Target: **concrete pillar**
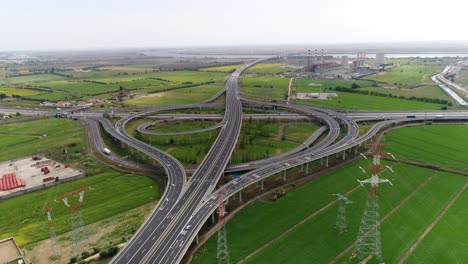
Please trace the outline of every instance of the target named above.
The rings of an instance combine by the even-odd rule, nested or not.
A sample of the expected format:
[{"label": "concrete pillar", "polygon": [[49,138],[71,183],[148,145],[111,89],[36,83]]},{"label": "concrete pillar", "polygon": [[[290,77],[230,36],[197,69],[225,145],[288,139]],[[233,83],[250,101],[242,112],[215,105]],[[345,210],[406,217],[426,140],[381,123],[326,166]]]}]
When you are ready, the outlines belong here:
[{"label": "concrete pillar", "polygon": [[343,160],[345,160],[346,155],[346,151],[347,150],[343,151]]},{"label": "concrete pillar", "polygon": [[357,155],[358,153],[358,148],[356,145],[354,149],[354,154]]},{"label": "concrete pillar", "polygon": [[199,244],[199,238],[198,233],[197,231],[196,238],[196,244]]},{"label": "concrete pillar", "polygon": [[320,165],[323,165],[323,158],[321,158],[320,161]]},{"label": "concrete pillar", "polygon": [[304,164],[301,164],[301,171],[304,171]]},{"label": "concrete pillar", "polygon": [[328,167],[329,165],[329,158],[327,155],[326,160],[325,166]]},{"label": "concrete pillar", "polygon": [[264,182],[262,179],[261,184],[261,190],[264,190]]},{"label": "concrete pillar", "polygon": [[211,220],[214,225],[215,222],[215,213],[213,212],[211,216]]},{"label": "concrete pillar", "polygon": [[242,191],[239,191],[239,202],[242,203]]},{"label": "concrete pillar", "polygon": [[335,158],[339,158],[339,153],[337,152],[335,156],[337,157]]},{"label": "concrete pillar", "polygon": [[229,202],[229,196],[226,200],[225,204],[226,206]]},{"label": "concrete pillar", "polygon": [[287,179],[287,174],[286,169],[283,173],[283,180],[286,181]]},{"label": "concrete pillar", "polygon": [[309,163],[306,163],[306,174],[310,173],[309,172]]}]

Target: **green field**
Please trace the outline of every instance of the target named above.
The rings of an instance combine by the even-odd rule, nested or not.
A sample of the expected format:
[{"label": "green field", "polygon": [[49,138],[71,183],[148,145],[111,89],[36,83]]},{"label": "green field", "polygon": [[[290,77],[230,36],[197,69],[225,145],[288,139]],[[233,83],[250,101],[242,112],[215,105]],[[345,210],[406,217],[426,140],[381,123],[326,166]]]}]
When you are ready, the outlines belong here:
[{"label": "green field", "polygon": [[403,66],[397,67],[387,72],[383,72],[371,77],[367,77],[367,79],[376,81],[386,83],[397,85],[417,85],[426,84],[433,85],[433,81],[431,79],[432,76],[439,73],[443,70],[443,66],[411,65],[407,65]]},{"label": "green field", "polygon": [[[338,169],[289,193],[275,202],[256,202],[244,209],[227,223],[227,234],[231,261],[236,263],[266,243],[272,241],[268,246],[249,259],[244,263],[328,263],[354,242],[358,231],[366,197],[366,189],[360,188],[348,196],[353,203],[348,206],[346,216],[349,232],[339,235],[333,228],[337,213],[336,204],[326,209],[289,232],[279,239],[271,241],[299,222],[334,200],[333,193],[345,193],[358,186],[356,179],[366,178],[358,167],[368,165],[370,161],[362,160]],[[382,218],[394,208],[398,208],[381,224],[383,255],[385,263],[396,263],[468,180],[464,176],[397,163],[383,162],[393,167],[395,174],[385,173],[383,177],[389,178],[395,186],[382,185],[380,204]],[[462,263],[467,259],[466,246],[466,232],[461,232],[468,212],[465,205],[468,195],[466,191],[447,213],[432,232],[427,236],[406,263]],[[439,136],[440,127],[451,126],[433,126],[400,129],[388,134],[386,142],[391,141],[391,153],[398,153],[396,144],[407,141],[408,133],[399,135],[399,131],[422,129],[419,134],[414,131],[412,135],[426,139],[419,142],[428,154],[420,158],[435,158],[434,153],[442,149],[437,143],[445,140],[444,135],[450,134],[453,138],[449,139],[447,147],[451,153],[459,153],[463,145],[455,147],[455,139],[464,138],[465,126],[456,126],[459,130],[447,128],[449,132]],[[217,239],[215,234],[197,251],[193,263],[213,263],[216,259],[216,247]],[[349,252],[342,258],[335,263],[357,263],[348,259],[352,252]]]},{"label": "green field", "polygon": [[199,102],[209,99],[213,96],[218,92],[223,89],[223,86],[215,85],[203,85],[187,88],[171,91],[151,94],[144,96],[138,97],[124,102],[129,105],[140,106],[151,106],[169,104],[187,104]]},{"label": "green field", "polygon": [[67,147],[70,158],[75,156],[79,159],[84,150],[85,140],[83,130],[79,122],[65,119],[61,119],[49,118],[19,123],[0,125],[0,146],[2,150],[0,153],[0,160],[6,160],[18,158],[23,156],[41,153],[49,156],[54,159],[63,159],[63,148]]},{"label": "green field", "polygon": [[45,92],[43,91],[28,89],[20,89],[12,87],[0,87],[0,94],[4,94],[8,96],[17,95],[24,97],[26,97],[43,93]]},{"label": "green field", "polygon": [[[327,100],[297,100],[301,103],[319,105],[336,108],[343,108],[363,110],[436,110],[440,110],[445,105],[432,103],[408,100],[403,99],[368,95],[344,92],[328,91],[326,92],[336,93],[339,97],[333,97]],[[295,91],[304,93],[319,92],[319,88],[299,88]]]},{"label": "green field", "polygon": [[301,69],[290,67],[283,63],[262,63],[256,65],[252,67],[247,70],[247,73],[271,74],[276,74],[286,72],[292,72],[296,71],[301,70]]},{"label": "green field", "polygon": [[244,64],[236,64],[234,65],[221,66],[213,67],[204,68],[200,69],[200,71],[215,72],[219,72],[228,73],[233,72],[238,68],[242,66]]},{"label": "green field", "polygon": [[[117,214],[148,203],[156,200],[160,197],[159,189],[155,182],[148,178],[129,174],[124,174],[113,171],[108,171],[101,174],[32,193],[4,201],[0,201],[0,223],[0,239],[13,236],[20,246],[22,246],[48,238],[49,234],[46,215],[42,212],[42,208],[47,205],[53,209],[52,214],[56,233],[60,234],[71,230],[70,214],[64,204],[54,202],[60,195],[74,190],[82,186],[88,186],[93,189],[86,192],[82,208],[82,214],[85,224],[90,224],[113,216]],[[72,206],[74,201],[70,200]]]},{"label": "green field", "polygon": [[[55,80],[59,80],[64,79],[66,78],[58,75],[50,74],[35,74],[33,75],[29,75],[14,77],[10,77],[7,81],[11,84],[15,84],[28,83],[42,81]],[[0,84],[5,84],[5,80],[0,80]]]},{"label": "green field", "polygon": [[[257,202],[243,210],[227,224],[229,248],[232,260],[236,262],[248,255],[256,249],[280,235],[294,225],[334,200],[333,193],[345,193],[357,186],[356,179],[365,177],[357,166],[367,164],[364,160],[339,169],[288,194],[283,198],[272,203]],[[281,239],[274,242],[245,263],[316,263],[328,263],[355,240],[359,228],[360,220],[366,198],[366,189],[360,187],[348,197],[354,202],[347,208],[347,221],[350,232],[338,235],[333,228],[337,212],[336,204],[303,224]],[[388,263],[396,263],[405,251],[448,202],[457,190],[466,180],[463,176],[439,172],[428,184],[383,223],[381,228],[384,259]],[[427,169],[404,165],[394,164],[395,175],[389,175],[395,187],[385,185],[381,187],[381,216],[385,215],[434,173]],[[216,235],[197,251],[194,263],[212,263],[216,258]],[[350,254],[337,263],[348,263],[347,259]],[[462,250],[453,254],[463,254]]]},{"label": "green field", "polygon": [[385,143],[389,145],[384,148],[400,159],[407,159],[426,163],[437,164],[438,166],[454,168],[468,172],[468,153],[466,150],[468,147],[468,142],[460,139],[465,138],[468,132],[468,126],[462,125],[434,125],[430,126],[418,126],[399,129],[387,134],[385,138]]},{"label": "green field", "polygon": [[394,87],[390,88],[376,87],[370,87],[360,88],[357,90],[363,91],[376,92],[400,97],[401,96],[407,98],[413,97],[422,98],[427,98],[438,99],[451,100],[451,98],[442,91],[440,87],[436,86],[422,86],[424,87],[410,88],[402,88]]}]

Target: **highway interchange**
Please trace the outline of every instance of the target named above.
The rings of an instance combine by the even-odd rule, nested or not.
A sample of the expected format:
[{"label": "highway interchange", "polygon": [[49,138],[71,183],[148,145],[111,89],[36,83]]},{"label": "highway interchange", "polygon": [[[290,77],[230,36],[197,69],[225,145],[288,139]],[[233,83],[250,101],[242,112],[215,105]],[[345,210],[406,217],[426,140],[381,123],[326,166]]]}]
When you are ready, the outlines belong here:
[{"label": "highway interchange", "polygon": [[[100,134],[99,123],[110,136],[126,145],[135,149],[161,164],[167,176],[166,188],[157,206],[129,242],[112,261],[112,263],[180,263],[183,257],[202,226],[218,206],[217,200],[219,191],[227,199],[247,187],[268,177],[298,166],[305,165],[308,171],[308,164],[313,161],[323,159],[328,163],[328,157],[332,155],[341,155],[344,159],[347,151],[356,151],[357,147],[370,140],[383,128],[402,123],[428,120],[441,121],[462,121],[468,119],[468,111],[402,111],[398,112],[362,111],[344,113],[329,109],[303,105],[259,102],[242,98],[238,88],[238,78],[244,70],[264,60],[249,62],[235,71],[226,81],[225,89],[207,101],[191,105],[178,105],[147,108],[135,113],[115,113],[122,118],[114,125],[109,120],[102,117],[102,112],[87,111],[73,115],[88,122],[95,147],[100,151],[105,147]],[[212,127],[184,133],[193,133],[218,129],[218,137],[203,161],[195,171],[186,170],[179,161],[170,155],[129,135],[125,128],[128,123],[137,118],[166,118],[194,119],[194,114],[157,114],[161,111],[223,106],[213,101],[225,94],[224,118],[218,115],[197,115],[204,119],[223,119]],[[249,115],[255,118],[305,118],[317,120],[322,124],[304,143],[289,151],[277,156],[247,163],[227,166],[236,145],[243,119],[242,105],[251,107],[268,106],[288,111],[288,114],[265,114]],[[153,167],[132,162],[112,154],[104,156],[115,163],[131,168],[158,171]],[[51,110],[35,110],[4,108],[0,112],[7,113],[20,113],[26,115],[52,115]],[[216,189],[218,183],[225,172],[246,171],[239,179],[233,180]],[[373,121],[377,122],[364,134],[359,136],[358,121]],[[154,121],[139,126],[137,131],[162,135],[183,133],[158,133],[146,131],[148,127],[160,121]],[[318,144],[314,144],[320,135],[326,135]],[[193,173],[187,181],[187,172]],[[344,136],[338,140],[339,136],[344,131]]]}]

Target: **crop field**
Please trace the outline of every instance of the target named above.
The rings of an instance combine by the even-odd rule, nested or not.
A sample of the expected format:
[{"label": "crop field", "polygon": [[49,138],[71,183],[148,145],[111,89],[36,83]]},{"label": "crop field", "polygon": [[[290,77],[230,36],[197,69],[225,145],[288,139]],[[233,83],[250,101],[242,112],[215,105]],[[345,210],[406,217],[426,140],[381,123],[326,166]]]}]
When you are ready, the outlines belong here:
[{"label": "crop field", "polygon": [[[273,240],[321,208],[334,201],[333,193],[345,193],[358,186],[356,180],[366,178],[357,166],[367,165],[368,161],[360,161],[341,168],[301,187],[274,202],[257,202],[243,210],[227,224],[227,233],[231,260],[237,262],[267,243],[271,243],[248,259],[244,263],[316,263],[328,263],[355,241],[366,198],[366,189],[360,187],[348,196],[353,203],[347,207],[346,216],[349,232],[338,235],[334,228],[337,212],[337,205],[332,205],[278,239]],[[433,178],[384,222],[381,228],[384,260],[388,263],[396,263],[399,259],[449,201],[466,179],[462,176],[445,173],[435,173],[431,170],[400,164],[392,164],[396,174],[385,175],[392,180],[394,187],[385,184],[381,188],[381,216],[385,215],[398,205],[433,174]],[[216,235],[198,250],[193,263],[212,263],[216,258]],[[350,252],[336,263],[349,263]]]},{"label": "crop field", "polygon": [[63,159],[63,148],[67,147],[70,155],[78,155],[83,151],[84,143],[84,137],[83,130],[79,122],[65,119],[60,119],[50,118],[12,124],[0,125],[0,145],[2,150],[0,153],[0,160],[6,160],[18,158],[24,156],[41,153],[48,155],[54,159],[59,158]]},{"label": "crop field", "polygon": [[[64,79],[66,78],[58,75],[50,74],[36,74],[34,75],[29,75],[14,77],[9,78],[8,80],[10,84],[15,84],[28,83],[40,81],[57,80]],[[5,80],[0,80],[0,84],[5,84]]]},{"label": "crop field", "polygon": [[276,74],[286,72],[292,72],[296,71],[301,70],[301,69],[290,67],[283,63],[260,63],[262,64],[258,64],[247,70],[247,73],[271,74]]},{"label": "crop field", "polygon": [[149,131],[166,132],[178,132],[195,130],[204,128],[215,125],[216,124],[220,122],[221,121],[202,121],[198,120],[190,122],[191,121],[184,121],[174,120],[176,121],[172,121],[162,122],[148,128]]},{"label": "crop field", "polygon": [[370,86],[374,83],[370,81],[360,80],[354,80],[350,81],[338,80],[328,80],[308,79],[294,79],[294,86],[298,88],[304,88],[311,87],[322,88],[322,92],[325,89],[334,88],[338,86],[340,87],[351,88],[353,83],[357,84],[361,87],[368,87]]},{"label": "crop field", "polygon": [[428,84],[433,85],[433,81],[431,79],[432,76],[439,73],[443,70],[443,66],[436,66],[414,65],[405,65],[393,69],[387,72],[383,72],[371,77],[367,77],[367,79],[396,85],[409,85]]},{"label": "crop field", "polygon": [[[333,193],[346,193],[358,186],[356,180],[369,177],[360,172],[359,166],[367,167],[371,161],[361,160],[342,167],[289,193],[275,202],[256,202],[243,210],[227,224],[227,235],[231,259],[234,263],[242,260],[247,263],[325,263],[357,263],[349,259],[352,252],[352,244],[356,239],[366,198],[366,188],[358,188],[347,195],[353,203],[347,206],[346,215],[349,232],[338,235],[334,228],[337,212],[337,205],[325,206],[335,200]],[[422,233],[437,217],[467,181],[465,176],[408,165],[384,161],[385,165],[391,165],[396,173],[385,172],[382,178],[389,178],[394,186],[382,185],[380,189],[380,199],[381,217],[386,217],[381,226],[383,258],[386,263],[397,263]],[[464,205],[468,198],[468,192],[465,190],[455,204],[449,209],[447,213],[410,256],[406,263],[463,263],[467,256],[466,247],[467,237],[463,227],[468,211]],[[386,143],[392,144],[385,151],[396,151],[396,144],[406,142],[407,134],[405,130],[412,130],[413,135],[424,139],[420,145],[429,153],[434,153],[440,150],[437,142],[433,145],[433,140],[443,141],[444,135],[437,134],[446,126],[453,137],[449,142],[447,147],[451,153],[459,153],[458,148],[454,148],[456,139],[464,138],[465,126],[453,126],[461,130],[450,129],[451,125],[434,125],[429,126],[398,129],[386,135]],[[193,263],[212,263],[216,258],[216,236],[212,236],[196,253]],[[430,155],[420,156],[424,159],[434,157]],[[400,131],[405,131],[404,135],[395,136]],[[344,251],[342,258],[337,257]],[[345,251],[349,246],[351,251]]]},{"label": "crop field", "polygon": [[214,72],[218,72],[229,73],[234,71],[238,68],[242,66],[244,64],[236,64],[234,65],[221,66],[213,67],[203,68],[199,70],[201,71]]},{"label": "crop field", "polygon": [[218,92],[223,89],[223,86],[217,85],[202,85],[193,87],[170,91],[151,94],[144,96],[138,97],[124,102],[129,105],[142,106],[150,106],[168,104],[186,104],[200,102],[208,99],[215,95]]},{"label": "crop field", "polygon": [[429,98],[438,99],[451,100],[451,97],[450,97],[442,91],[440,87],[436,86],[421,86],[423,87],[411,88],[403,88],[393,87],[389,88],[377,87],[372,87],[358,88],[358,90],[363,91],[376,92],[385,94],[389,94],[395,96],[402,96],[406,98],[414,97],[423,98]]},{"label": "crop field", "polygon": [[[445,105],[432,103],[408,100],[404,99],[385,97],[360,94],[344,92],[330,91],[326,92],[336,93],[339,97],[333,97],[327,100],[300,100],[301,103],[306,104],[322,105],[324,106],[336,108],[343,108],[363,110],[365,109],[370,110],[439,110]],[[304,93],[315,92],[316,93],[320,91],[320,88],[305,88],[301,87],[296,89],[295,91]]]},{"label": "crop field", "polygon": [[426,263],[430,264],[445,263],[464,263],[468,258],[468,252],[466,249],[466,245],[468,245],[468,237],[465,232],[461,232],[462,230],[466,230],[466,219],[468,219],[468,209],[465,204],[468,204],[468,192],[466,189],[452,207],[447,212],[440,221],[416,249],[408,259],[408,263]]},{"label": "crop field", "polygon": [[123,75],[106,77],[94,78],[88,80],[93,81],[107,83],[119,83],[139,80],[146,79],[157,78],[169,81],[176,83],[204,83],[212,81],[217,82],[222,81],[226,77],[225,73],[210,72],[190,71],[162,71],[164,72],[147,73],[143,74],[127,75]]},{"label": "crop field", "polygon": [[[113,171],[108,171],[98,175],[82,179],[25,195],[0,202],[0,220],[2,224],[0,227],[0,239],[12,236],[14,236],[19,245],[22,246],[45,239],[49,238],[49,234],[46,215],[42,212],[42,208],[47,205],[53,209],[52,214],[56,233],[60,234],[71,230],[70,214],[64,204],[54,202],[60,195],[74,190],[82,186],[88,186],[93,189],[86,192],[81,212],[86,225],[102,220],[131,209],[157,200],[160,196],[159,189],[155,182],[148,178],[129,174],[124,174]],[[73,204],[73,199],[69,202]]]},{"label": "crop field", "polygon": [[468,171],[468,154],[466,150],[468,147],[468,142],[460,139],[465,138],[468,132],[468,126],[462,125],[433,125],[431,126],[420,126],[404,128],[395,130],[387,134],[385,138],[385,143],[389,145],[384,148],[400,159],[406,159],[418,161],[426,163],[437,164],[438,166],[456,168],[464,171]]},{"label": "crop field", "polygon": [[20,89],[12,87],[0,87],[0,94],[4,94],[8,96],[16,95],[23,96],[30,96],[40,94],[45,92],[43,91],[28,89]]}]

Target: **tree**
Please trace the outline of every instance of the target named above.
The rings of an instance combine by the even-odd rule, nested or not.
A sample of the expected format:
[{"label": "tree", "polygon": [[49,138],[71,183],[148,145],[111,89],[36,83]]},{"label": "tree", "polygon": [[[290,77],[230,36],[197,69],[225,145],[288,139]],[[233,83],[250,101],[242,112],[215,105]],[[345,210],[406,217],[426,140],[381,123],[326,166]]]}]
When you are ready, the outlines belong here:
[{"label": "tree", "polygon": [[356,83],[353,82],[351,86],[352,89],[355,89],[360,88],[360,85]]}]

